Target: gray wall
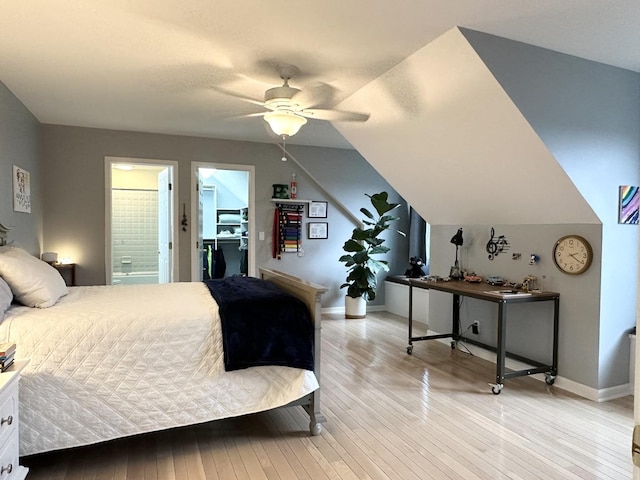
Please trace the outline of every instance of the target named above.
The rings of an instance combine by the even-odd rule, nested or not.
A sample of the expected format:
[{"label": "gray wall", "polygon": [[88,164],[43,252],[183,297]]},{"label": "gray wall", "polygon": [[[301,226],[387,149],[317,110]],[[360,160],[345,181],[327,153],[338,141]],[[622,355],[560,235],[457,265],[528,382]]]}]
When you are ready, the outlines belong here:
[{"label": "gray wall", "polygon": [[[602,388],[627,383],[629,358],[627,331],[636,325],[635,317],[638,280],[638,226],[617,224],[618,186],[623,185],[640,185],[640,74],[616,68],[474,31],[463,29],[463,33],[566,172],[602,222],[602,257],[601,276],[591,281],[600,284],[599,324],[592,326],[599,331],[598,344],[588,346],[590,354],[598,359],[598,376],[590,385]],[[562,208],[562,198],[558,197],[558,208]],[[580,308],[577,304],[573,315],[577,316]],[[568,278],[567,284],[575,283],[576,279]]]},{"label": "gray wall", "polygon": [[[191,162],[202,162],[255,165],[256,185],[256,232],[265,232],[265,241],[256,241],[256,265],[273,267],[326,285],[330,290],[322,302],[325,307],[343,307],[344,291],[338,289],[347,273],[338,259],[342,253],[341,248],[354,226],[347,216],[327,197],[320,186],[292,161],[281,162],[282,153],[278,145],[244,142],[48,125],[42,125],[42,146],[43,168],[48,180],[44,188],[45,207],[44,224],[45,250],[71,251],[78,264],[78,281],[80,285],[103,284],[105,280],[104,261],[105,241],[104,156],[174,160],[179,162],[179,205],[190,205]],[[273,260],[271,253],[271,233],[275,204],[271,202],[272,184],[289,182],[294,171],[297,175],[299,199],[329,200],[329,240],[308,240],[303,236],[304,257],[285,253],[282,260]],[[337,179],[343,175],[340,165],[350,165],[348,176],[343,177],[340,189],[331,192],[357,214],[360,207],[369,205],[365,194],[387,189],[396,201],[402,200],[359,155],[351,150],[297,147],[295,156],[307,165],[316,165],[322,179]],[[179,240],[180,280],[190,280],[190,247],[193,243],[189,233],[181,230]],[[389,236],[389,243],[397,257],[391,258],[392,263],[406,264],[406,241],[402,236]],[[383,292],[375,303],[384,304]]]},{"label": "gray wall", "polygon": [[[40,255],[43,235],[42,218],[42,198],[41,191],[42,177],[38,152],[38,121],[18,99],[0,81],[0,222],[15,229],[9,234],[9,239],[15,240],[34,255]],[[13,174],[12,165],[18,165],[30,173],[31,185],[31,198],[32,204],[31,213],[13,212],[13,186],[12,182]]]}]

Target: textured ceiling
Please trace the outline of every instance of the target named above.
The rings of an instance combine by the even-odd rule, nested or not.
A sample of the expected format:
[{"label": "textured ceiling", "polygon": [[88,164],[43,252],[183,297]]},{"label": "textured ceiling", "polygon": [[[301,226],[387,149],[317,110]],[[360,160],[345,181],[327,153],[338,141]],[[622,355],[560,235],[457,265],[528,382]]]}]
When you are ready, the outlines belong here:
[{"label": "textured ceiling", "polygon": [[[455,25],[469,28],[640,72],[640,2],[615,0],[538,0],[534,2],[507,0],[422,0],[349,2],[332,0],[313,2],[282,0],[222,2],[207,0],[58,0],[54,2],[25,0],[1,3],[0,10],[0,79],[27,107],[43,123],[271,142],[275,141],[262,118],[242,116],[263,111],[260,106],[241,100],[239,96],[261,99],[267,88],[280,85],[276,64],[294,64],[301,74],[290,83],[306,92],[330,92],[319,106],[329,109]],[[328,121],[312,120],[289,142],[298,144],[350,148],[349,144]]]}]

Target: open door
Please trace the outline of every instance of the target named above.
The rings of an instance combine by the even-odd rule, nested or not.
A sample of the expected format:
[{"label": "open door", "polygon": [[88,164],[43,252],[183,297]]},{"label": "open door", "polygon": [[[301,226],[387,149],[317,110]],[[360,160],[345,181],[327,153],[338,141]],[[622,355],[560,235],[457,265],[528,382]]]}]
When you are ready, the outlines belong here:
[{"label": "open door", "polygon": [[106,243],[105,260],[106,284],[144,284],[173,282],[177,277],[177,259],[173,256],[177,248],[177,239],[174,230],[177,220],[177,210],[174,205],[176,197],[177,162],[158,160],[116,157],[105,157],[105,217]]},{"label": "open door", "polygon": [[158,174],[158,261],[158,283],[170,283],[172,280],[171,257],[172,244],[171,240],[171,233],[173,230],[172,220],[173,216],[172,207],[170,196],[172,186],[170,175],[171,172],[169,168],[164,168]]},{"label": "open door", "polygon": [[192,162],[192,185],[194,194],[192,198],[192,237],[194,241],[194,248],[192,252],[192,281],[203,280],[205,270],[213,278],[240,274],[252,276],[256,274],[254,258],[255,244],[253,232],[255,223],[254,206],[254,167],[250,165],[217,164]]}]

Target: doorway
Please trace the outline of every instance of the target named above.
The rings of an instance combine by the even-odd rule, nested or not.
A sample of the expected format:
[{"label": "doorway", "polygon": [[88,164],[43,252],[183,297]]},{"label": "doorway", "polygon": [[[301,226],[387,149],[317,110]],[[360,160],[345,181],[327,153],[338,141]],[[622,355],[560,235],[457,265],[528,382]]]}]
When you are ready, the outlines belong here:
[{"label": "doorway", "polygon": [[175,207],[176,190],[177,162],[144,159],[105,157],[106,250],[106,284],[139,284],[168,283],[177,278],[177,261],[174,253],[177,249],[174,227],[177,221],[177,211]]},{"label": "doorway", "polygon": [[253,237],[254,225],[254,167],[250,165],[242,165],[203,163],[193,162],[192,167],[192,191],[196,193],[192,197],[191,213],[192,223],[192,236],[195,240],[191,258],[192,262],[192,280],[196,281],[240,275],[255,276],[254,255],[255,242]]}]

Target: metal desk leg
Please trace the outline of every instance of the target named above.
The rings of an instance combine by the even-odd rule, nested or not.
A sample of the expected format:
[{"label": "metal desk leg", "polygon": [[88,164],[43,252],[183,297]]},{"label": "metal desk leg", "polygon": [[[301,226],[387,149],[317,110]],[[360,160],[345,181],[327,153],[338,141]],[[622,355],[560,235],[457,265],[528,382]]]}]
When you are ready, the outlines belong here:
[{"label": "metal desk leg", "polygon": [[559,298],[554,298],[554,315],[553,338],[553,342],[552,363],[551,368],[549,372],[545,374],[545,382],[549,385],[553,385],[557,374],[558,358],[558,346],[559,342],[558,338],[559,330]]},{"label": "metal desk leg", "polygon": [[453,294],[452,319],[452,335],[451,348],[454,349],[456,348],[456,343],[460,337],[460,295],[456,294]]},{"label": "metal desk leg", "polygon": [[408,323],[408,340],[407,353],[411,356],[413,349],[412,337],[413,339],[412,330],[412,314],[413,310],[412,306],[413,302],[413,287],[411,283],[409,283],[409,300]]},{"label": "metal desk leg", "polygon": [[505,302],[500,302],[498,305],[498,318],[497,341],[497,354],[496,379],[496,383],[492,385],[492,392],[495,394],[499,394],[504,386],[506,353],[506,313],[507,307]]}]

